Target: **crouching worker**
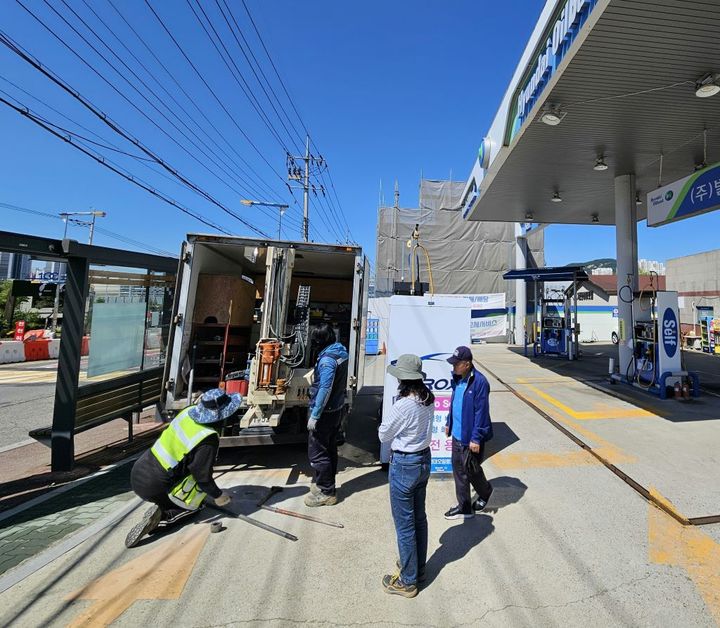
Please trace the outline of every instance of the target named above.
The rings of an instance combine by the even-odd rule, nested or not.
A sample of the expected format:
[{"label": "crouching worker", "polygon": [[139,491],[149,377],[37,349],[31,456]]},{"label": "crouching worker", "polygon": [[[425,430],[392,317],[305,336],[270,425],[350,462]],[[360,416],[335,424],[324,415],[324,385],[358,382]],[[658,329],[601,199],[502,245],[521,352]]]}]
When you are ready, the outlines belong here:
[{"label": "crouching worker", "polygon": [[213,478],[213,467],[219,447],[219,434],[212,426],[234,414],[242,403],[242,396],[235,394],[229,395],[220,389],[213,389],[204,393],[197,404],[182,410],[163,432],[154,445],[137,460],[131,471],[131,485],[134,492],[143,499],[154,504],[145,514],[141,522],[134,526],[127,535],[125,542],[127,548],[133,547],[146,535],[154,531],[161,523],[172,524],[195,513],[201,508],[206,497],[210,496],[216,505],[223,506],[230,502],[230,496],[219,489]]}]

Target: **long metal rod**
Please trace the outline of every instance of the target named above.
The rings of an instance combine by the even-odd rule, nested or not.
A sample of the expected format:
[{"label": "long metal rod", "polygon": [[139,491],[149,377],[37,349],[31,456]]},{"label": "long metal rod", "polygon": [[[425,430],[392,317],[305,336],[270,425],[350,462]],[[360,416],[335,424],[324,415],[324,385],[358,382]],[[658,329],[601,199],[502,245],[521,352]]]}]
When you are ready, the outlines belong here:
[{"label": "long metal rod", "polygon": [[263,504],[259,507],[265,510],[279,514],[295,517],[301,519],[326,525],[338,528],[344,528],[344,524],[325,521],[318,518],[303,514]]},{"label": "long metal rod", "polygon": [[226,508],[213,504],[208,504],[209,507],[223,513],[230,517],[239,519],[267,531],[292,541],[297,541],[298,537],[290,533],[284,531],[241,514],[232,511]]}]

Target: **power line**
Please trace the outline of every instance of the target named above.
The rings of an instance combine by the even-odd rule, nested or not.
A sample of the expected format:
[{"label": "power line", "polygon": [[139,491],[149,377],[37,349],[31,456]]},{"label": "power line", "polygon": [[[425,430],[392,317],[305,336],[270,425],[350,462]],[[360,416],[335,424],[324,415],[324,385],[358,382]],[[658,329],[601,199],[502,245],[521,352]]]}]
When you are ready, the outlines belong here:
[{"label": "power line", "polygon": [[[239,152],[235,148],[227,139],[226,134],[222,133],[212,121],[208,117],[205,112],[172,73],[143,38],[115,5],[112,0],[107,0],[108,3],[147,51],[168,76],[220,139],[248,169],[256,178],[256,182],[258,186],[264,186],[266,191],[259,194],[261,196],[268,193],[278,201],[283,199],[272,188],[267,182]],[[160,80],[154,79],[160,84]],[[83,0],[86,4],[88,0]]]},{"label": "power line", "polygon": [[[254,54],[243,33],[230,8],[225,0],[222,1],[235,27],[231,25],[219,1],[215,0],[216,5],[235,40],[254,76],[268,100],[270,104],[288,135],[295,144],[295,149],[299,148],[299,144],[295,140],[285,124],[272,99],[261,79],[258,75],[253,64],[248,56],[250,54],[274,98],[297,137],[302,144],[303,135],[297,130],[278,97]],[[244,47],[238,39],[235,31],[236,29],[245,45]]]},{"label": "power line", "polygon": [[234,125],[276,176],[285,183],[284,179],[275,169],[265,157],[261,151],[238,124],[225,106],[215,93],[194,64],[185,52],[151,5],[148,0],[145,0],[145,3],[161,26],[171,39],[193,70],[203,83],[227,115]]},{"label": "power line", "polygon": [[[87,0],[82,0],[86,7],[105,28],[106,30],[163,91],[167,96],[184,114],[210,142],[215,142],[208,133],[204,130],[187,110],[175,97],[158,79],[154,74],[134,53],[95,10]],[[210,151],[228,168],[237,170],[234,174],[239,179],[238,184],[252,190],[253,195],[258,193],[250,180],[245,178],[242,167],[220,146],[216,145],[216,149],[220,151],[228,161],[224,160],[204,141],[183,121],[180,122]],[[78,17],[83,23],[123,64],[128,67],[108,45],[79,15]],[[180,121],[180,116],[173,112],[167,103],[148,87],[148,89],[155,97],[161,103]],[[76,16],[78,15],[72,8],[68,7]],[[67,5],[66,1],[61,0]]]},{"label": "power line", "polygon": [[73,142],[71,134],[64,136],[38,118],[26,107],[18,106],[0,96],[0,102],[6,105],[56,137],[64,141],[112,171],[129,181],[154,195],[169,204],[206,225],[229,236],[233,234],[210,220],[184,206],[170,197],[156,190],[146,182],[132,175],[100,154],[94,154],[92,150]]},{"label": "power line", "polygon": [[[179,172],[145,146],[141,142],[124,130],[103,112],[96,107],[87,99],[61,79],[57,75],[19,47],[4,31],[0,31],[0,42],[6,46],[77,100],[103,122],[154,160],[162,167],[176,177],[186,185],[231,216],[235,218],[253,231],[265,237],[269,236],[241,218]],[[21,2],[17,0],[23,7],[27,9]],[[56,38],[58,37],[48,29]]]},{"label": "power line", "polygon": [[[121,72],[46,0],[43,0],[48,7],[87,45],[138,94],[141,98],[161,116],[196,149],[227,174],[233,176],[196,143],[152,102]],[[218,180],[238,195],[245,193],[230,185],[193,153],[185,147],[172,135],[166,131],[141,109],[135,105],[132,101],[104,76],[97,71],[94,67],[37,17],[32,15],[62,43],[121,96],[124,100],[130,104],[159,130],[203,168]],[[65,1],[61,1],[123,65],[158,101],[162,102],[158,95],[125,63]],[[177,115],[173,114],[178,120],[206,146],[200,139]]]},{"label": "power line", "polygon": [[[5,77],[0,76],[0,79],[4,81],[16,89],[64,119],[105,143],[109,149],[118,152],[124,152],[118,146],[87,127],[69,117],[60,111]],[[155,164],[155,161],[135,155],[131,156],[149,170],[176,185],[180,186],[182,185],[176,178],[170,177],[167,173],[157,169],[150,164]],[[2,93],[4,93],[10,98],[19,102],[17,99],[3,90]],[[78,134],[74,134],[78,137],[83,137]]]},{"label": "power line", "polygon": [[[241,89],[247,98],[253,108],[272,135],[284,150],[288,150],[279,133],[272,124],[268,116],[263,110],[233,59],[204,9],[201,5],[198,5],[202,13],[230,61],[232,68],[218,47],[215,41],[207,29],[204,23],[189,0],[185,1],[210,42],[237,84]],[[233,66],[240,77],[240,78],[233,72]]]},{"label": "power line", "polygon": [[255,32],[269,61],[282,88],[301,124],[305,131],[306,135],[310,135],[309,131],[297,109],[276,67],[260,33],[245,1],[246,0],[242,0],[243,6],[249,18]]},{"label": "power line", "polygon": [[[258,39],[285,94],[300,123],[308,136],[310,135],[308,128],[298,110],[276,66],[260,32],[247,5],[246,0],[242,0],[243,6]],[[345,223],[348,233],[350,232],[350,227],[336,191],[332,176],[328,167],[327,170],[331,188],[337,202],[339,212]],[[312,142],[316,150],[320,152],[316,144]]]},{"label": "power line", "polygon": [[[95,231],[117,240],[137,247],[150,252],[175,258],[175,254],[169,252],[152,246],[100,227],[96,225]],[[56,219],[63,221],[63,219],[60,215],[22,207],[14,205],[8,203],[0,202],[0,207],[14,211]],[[82,222],[71,219],[67,219],[71,222]]]}]

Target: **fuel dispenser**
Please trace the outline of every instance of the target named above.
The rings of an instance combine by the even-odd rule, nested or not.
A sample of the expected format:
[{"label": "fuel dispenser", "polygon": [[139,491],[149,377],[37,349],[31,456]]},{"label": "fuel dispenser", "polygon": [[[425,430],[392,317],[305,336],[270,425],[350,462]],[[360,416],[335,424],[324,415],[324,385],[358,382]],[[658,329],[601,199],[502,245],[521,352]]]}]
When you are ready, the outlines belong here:
[{"label": "fuel dispenser", "polygon": [[569,310],[569,304],[567,299],[560,299],[542,298],[541,303],[540,350],[540,355],[555,355],[563,357],[568,357],[572,340],[572,329],[570,324],[571,318]]},{"label": "fuel dispenser", "polygon": [[680,323],[678,307],[678,294],[674,291],[660,291],[652,293],[633,294],[632,303],[633,322],[632,329],[632,339],[633,356],[626,368],[625,377],[626,382],[657,394],[662,398],[667,398],[667,387],[679,389],[687,385],[691,386],[693,396],[699,396],[699,382],[697,374],[683,370],[680,334]]}]

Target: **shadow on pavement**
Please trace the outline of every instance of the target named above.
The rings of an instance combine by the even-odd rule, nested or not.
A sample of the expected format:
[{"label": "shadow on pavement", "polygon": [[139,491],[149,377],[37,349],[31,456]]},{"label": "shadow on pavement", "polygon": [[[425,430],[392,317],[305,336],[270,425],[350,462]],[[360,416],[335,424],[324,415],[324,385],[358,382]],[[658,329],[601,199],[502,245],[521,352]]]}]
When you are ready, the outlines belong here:
[{"label": "shadow on pavement", "polygon": [[484,512],[489,513],[495,513],[499,510],[510,505],[518,502],[524,495],[528,487],[522,481],[517,478],[509,476],[501,476],[494,478],[490,478],[489,480],[493,488],[493,493]]},{"label": "shadow on pavement", "polygon": [[490,480],[493,487],[493,492],[485,511],[471,519],[463,520],[461,524],[452,526],[440,536],[440,546],[427,561],[426,569],[427,577],[426,586],[432,583],[442,570],[448,565],[465,557],[474,547],[478,545],[494,531],[493,517],[489,514],[496,513],[501,509],[521,500],[527,490],[527,486],[517,478],[509,476],[501,476]]},{"label": "shadow on pavement", "polygon": [[463,520],[461,524],[455,525],[444,532],[440,538],[440,546],[427,561],[426,568],[427,579],[424,586],[429,586],[446,566],[465,557],[474,547],[478,545],[494,531],[493,518],[485,514],[480,514],[471,519]]},{"label": "shadow on pavement", "polygon": [[485,446],[485,459],[505,449],[515,443],[519,441],[519,437],[505,422],[497,421],[492,421],[493,437]]}]

